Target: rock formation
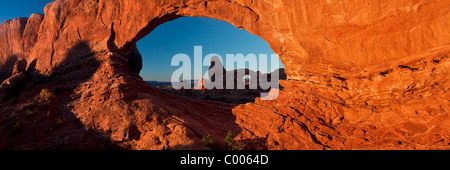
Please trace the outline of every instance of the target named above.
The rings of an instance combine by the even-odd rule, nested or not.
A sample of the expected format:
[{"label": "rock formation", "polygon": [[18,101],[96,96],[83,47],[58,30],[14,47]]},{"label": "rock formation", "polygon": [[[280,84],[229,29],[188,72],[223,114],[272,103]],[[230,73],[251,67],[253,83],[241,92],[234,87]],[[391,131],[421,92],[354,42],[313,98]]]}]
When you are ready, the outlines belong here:
[{"label": "rock formation", "polygon": [[[256,98],[263,96],[264,97],[272,88],[280,89],[280,85],[276,83],[280,80],[286,80],[286,75],[283,68],[277,69],[273,72],[263,74],[259,71],[254,71],[247,69],[226,70],[218,57],[212,57],[211,63],[208,71],[209,79],[200,79],[195,87],[191,90],[168,90],[168,92],[179,95],[181,95],[198,99],[203,99],[216,101],[220,101],[228,103],[245,104],[245,103],[254,102]],[[278,74],[277,80],[275,80],[275,74]],[[200,95],[196,90],[202,90]],[[271,81],[273,77],[275,81]]]},{"label": "rock formation", "polygon": [[201,90],[205,89],[205,80],[202,78],[198,80],[197,85],[193,88],[196,90]]},{"label": "rock formation", "polygon": [[[208,82],[201,84],[207,84],[205,85],[210,86],[209,89],[216,89],[212,84],[216,84],[220,90],[225,89],[259,89],[270,90],[270,86],[262,88],[260,82],[264,82],[260,79],[264,79],[266,83],[270,83],[273,75],[278,73],[278,80],[286,80],[286,76],[285,72],[283,68],[277,69],[273,72],[264,74],[259,71],[255,71],[245,68],[238,69],[232,70],[226,70],[221,60],[217,57],[212,57],[210,66],[208,70],[209,79],[205,80]],[[245,76],[250,76],[249,82],[246,83],[244,80]]]},{"label": "rock formation", "polygon": [[0,96],[2,97],[6,97],[10,95],[12,93],[16,93],[16,91],[23,87],[27,81],[28,80],[28,76],[26,74],[26,70],[27,62],[25,59],[21,59],[14,64],[12,71],[12,75],[8,78],[5,79],[0,85]]},{"label": "rock formation", "polygon": [[13,68],[12,75],[20,74],[21,73],[25,73],[26,71],[27,65],[27,61],[24,59],[20,59],[22,60],[19,60],[15,63]]},{"label": "rock formation", "polygon": [[[0,23],[0,61],[1,81],[11,77],[14,63],[18,60],[25,59],[30,67],[49,77],[48,81],[21,92],[11,102],[3,100],[0,104],[2,109],[0,127],[0,148],[27,149],[45,149],[54,148],[73,149],[90,146],[96,148],[155,149],[208,149],[200,143],[202,137],[209,134],[220,143],[229,130],[237,135],[236,140],[247,143],[247,149],[450,149],[449,52],[450,1],[424,0],[373,1],[285,0],[181,0],[144,0],[140,1],[118,0],[58,0],[48,4],[44,10],[46,15],[34,14],[27,18],[18,18]],[[282,89],[279,98],[273,101],[262,101],[257,98],[255,102],[237,106],[226,103],[196,100],[165,93],[146,83],[138,75],[141,63],[135,44],[160,24],[183,16],[206,17],[223,20],[263,38],[279,56],[286,68],[287,80],[280,81]],[[29,106],[28,96],[36,96],[43,88],[50,89],[56,94],[52,107]]]}]

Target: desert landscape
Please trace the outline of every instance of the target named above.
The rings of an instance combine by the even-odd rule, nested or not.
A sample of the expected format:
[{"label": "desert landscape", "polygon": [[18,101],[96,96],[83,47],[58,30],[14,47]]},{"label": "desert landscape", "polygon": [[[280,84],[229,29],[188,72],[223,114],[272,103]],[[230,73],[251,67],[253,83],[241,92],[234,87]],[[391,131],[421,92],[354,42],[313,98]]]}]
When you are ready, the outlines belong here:
[{"label": "desert landscape", "polygon": [[[450,150],[450,58],[450,0],[343,1],[321,0],[65,0],[57,0],[45,5],[44,14],[35,13],[30,16],[3,21],[0,26],[0,149],[63,150],[93,149],[106,150],[214,150],[218,149],[251,150]],[[205,17],[225,21],[264,39],[279,57],[285,67],[280,80],[279,96],[274,100],[263,100],[252,92],[204,90],[193,93],[189,88],[182,91],[163,90],[145,81],[139,74],[142,68],[142,58],[136,43],[160,25],[181,17]]]}]

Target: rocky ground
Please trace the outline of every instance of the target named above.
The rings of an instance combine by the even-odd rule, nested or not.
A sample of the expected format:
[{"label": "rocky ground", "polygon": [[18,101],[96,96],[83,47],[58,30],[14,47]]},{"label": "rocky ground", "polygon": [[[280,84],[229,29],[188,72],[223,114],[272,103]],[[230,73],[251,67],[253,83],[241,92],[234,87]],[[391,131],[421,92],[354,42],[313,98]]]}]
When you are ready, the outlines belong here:
[{"label": "rocky ground", "polygon": [[[175,95],[162,91],[143,81],[137,75],[133,76],[121,74],[127,70],[120,70],[120,65],[127,62],[119,56],[111,52],[92,56],[102,63],[92,76],[84,70],[77,70],[66,74],[50,76],[48,82],[37,84],[19,92],[18,96],[2,102],[2,120],[0,125],[2,133],[2,148],[17,149],[83,149],[87,148],[102,149],[122,148],[127,149],[208,149],[201,142],[201,138],[211,134],[223,146],[222,140],[230,129],[236,136],[236,140],[246,144],[246,149],[449,149],[449,106],[448,85],[449,49],[427,53],[413,61],[394,63],[388,69],[371,72],[348,73],[344,69],[352,69],[351,65],[341,67],[334,73],[323,75],[306,75],[304,80],[281,80],[281,84],[284,88],[276,101],[263,101],[257,98],[255,102],[240,105],[194,99]],[[42,105],[35,101],[36,96],[40,96],[42,89],[48,89],[54,96],[50,98],[50,103]]]},{"label": "rocky ground", "polygon": [[[142,1],[81,1],[59,0],[45,6],[45,15],[35,13],[28,18],[17,18],[0,24],[0,98],[0,149],[216,149],[225,148],[224,139],[231,130],[236,143],[244,149],[450,149],[449,52],[450,54],[448,27],[450,20],[449,1],[397,1],[393,2],[331,1],[312,1],[270,0],[266,1],[232,0],[205,1],[201,0],[171,1],[148,0]],[[142,80],[138,74],[142,64],[135,43],[160,24],[184,16],[200,16],[224,20],[259,36],[268,42],[286,67],[287,79],[279,82],[283,88],[277,100],[267,101],[256,97],[254,102],[239,104],[200,100],[164,92]],[[213,148],[202,143],[202,138],[209,135],[218,142]]]}]

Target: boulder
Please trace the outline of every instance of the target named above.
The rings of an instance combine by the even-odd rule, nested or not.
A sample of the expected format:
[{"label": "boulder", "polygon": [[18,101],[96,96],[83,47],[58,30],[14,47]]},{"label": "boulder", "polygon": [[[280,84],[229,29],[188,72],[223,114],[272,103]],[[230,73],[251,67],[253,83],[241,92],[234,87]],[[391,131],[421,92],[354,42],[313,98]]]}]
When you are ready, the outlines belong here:
[{"label": "boulder", "polygon": [[22,60],[18,60],[14,65],[12,75],[21,74],[19,73],[24,73],[26,72],[27,62],[25,59],[20,59]]},{"label": "boulder", "polygon": [[5,80],[4,81],[0,86],[0,88],[3,87],[7,87],[15,89],[17,89],[24,86],[27,82],[28,81],[28,77],[23,73],[19,73],[10,77]]},{"label": "boulder", "polygon": [[139,74],[143,66],[142,56],[136,46],[135,44],[134,46],[129,54],[124,56],[124,57],[128,59],[128,65],[131,71],[132,71]]}]

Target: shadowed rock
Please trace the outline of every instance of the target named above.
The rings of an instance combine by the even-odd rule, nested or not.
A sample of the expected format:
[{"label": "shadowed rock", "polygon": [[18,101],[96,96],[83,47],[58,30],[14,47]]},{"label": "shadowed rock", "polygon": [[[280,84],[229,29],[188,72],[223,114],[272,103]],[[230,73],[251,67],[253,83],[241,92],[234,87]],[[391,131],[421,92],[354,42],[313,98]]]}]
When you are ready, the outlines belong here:
[{"label": "shadowed rock", "polygon": [[[50,78],[47,83],[23,92],[14,100],[1,102],[3,120],[0,126],[0,148],[70,148],[74,144],[78,149],[83,144],[101,147],[111,143],[125,149],[209,149],[201,143],[201,138],[210,134],[214,139],[222,139],[230,129],[238,140],[257,146],[248,148],[281,149],[449,149],[450,137],[449,61],[450,21],[449,1],[361,1],[271,0],[263,1],[241,0],[189,1],[169,0],[165,1],[151,0],[79,1],[60,0],[49,3],[45,8],[45,16],[39,15],[5,21],[0,24],[0,68],[3,80],[12,76],[12,68],[16,60],[24,58],[28,61],[36,61],[34,68]],[[222,20],[263,38],[279,56],[284,65],[287,79],[279,81],[283,88],[275,101],[263,101],[258,98],[253,102],[241,105],[192,99],[163,92],[145,82],[138,75],[142,65],[142,60],[135,46],[136,42],[148,34],[160,24],[184,16],[207,17]],[[63,93],[56,96],[58,102],[45,108],[60,114],[61,118],[47,119],[41,108],[36,116],[24,108],[30,96],[36,96],[42,87],[51,87]],[[13,84],[22,77],[20,73],[7,81]],[[218,141],[218,145],[224,146],[224,142]],[[36,143],[44,144],[38,147]]]},{"label": "shadowed rock", "polygon": [[142,60],[142,56],[136,46],[135,44],[134,46],[129,54],[124,56],[124,57],[128,59],[128,65],[131,71],[132,71],[139,74],[141,70],[143,65]]}]

